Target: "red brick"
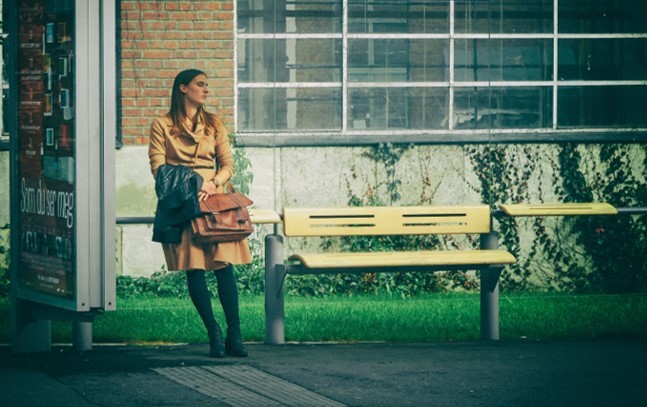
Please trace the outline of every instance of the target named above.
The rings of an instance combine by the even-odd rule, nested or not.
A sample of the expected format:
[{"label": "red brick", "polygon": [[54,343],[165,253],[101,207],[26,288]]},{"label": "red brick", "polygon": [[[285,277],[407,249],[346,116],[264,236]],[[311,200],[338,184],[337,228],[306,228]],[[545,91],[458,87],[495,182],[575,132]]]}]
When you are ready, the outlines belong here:
[{"label": "red brick", "polygon": [[193,21],[198,19],[197,17],[197,13],[193,12],[173,12],[172,14],[171,12],[169,18],[173,20],[180,20]]},{"label": "red brick", "polygon": [[143,19],[146,20],[156,21],[161,20],[169,20],[171,15],[175,13],[171,13],[164,11],[147,11],[143,13]]},{"label": "red brick", "polygon": [[167,50],[146,50],[142,51],[142,58],[161,59],[167,59],[171,57],[171,52]]},{"label": "red brick", "polygon": [[227,12],[215,12],[217,13],[213,13],[213,18],[217,20],[233,20],[233,13]]},{"label": "red brick", "polygon": [[223,6],[222,2],[216,1],[212,1],[207,3],[208,7],[210,10],[221,10]]},{"label": "red brick", "polygon": [[139,2],[127,1],[122,0],[120,6],[122,11],[128,11],[137,9],[138,5],[139,7]]},{"label": "red brick", "polygon": [[121,0],[122,6],[122,56],[122,79],[121,83],[122,105],[122,135],[124,144],[147,144],[150,123],[153,117],[165,114],[168,110],[170,91],[175,75],[182,69],[191,68],[203,69],[212,77],[210,84],[212,99],[212,111],[216,111],[228,124],[233,123],[233,70],[235,65],[233,59],[233,0],[168,1],[150,0]]}]

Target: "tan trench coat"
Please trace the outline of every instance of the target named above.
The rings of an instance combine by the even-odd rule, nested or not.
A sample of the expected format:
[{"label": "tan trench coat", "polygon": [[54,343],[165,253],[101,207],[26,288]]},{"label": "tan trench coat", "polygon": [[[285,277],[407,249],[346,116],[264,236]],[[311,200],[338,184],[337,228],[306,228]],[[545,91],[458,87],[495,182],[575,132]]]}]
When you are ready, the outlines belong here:
[{"label": "tan trench coat", "polygon": [[[171,135],[172,121],[168,115],[154,119],[150,132],[149,156],[152,173],[156,177],[158,168],[163,164],[184,165],[190,166],[208,182],[216,178],[218,185],[219,192],[224,192],[222,186],[230,179],[234,172],[234,162],[227,131],[221,119],[217,118],[217,136],[205,135],[204,123],[199,122],[194,133]],[[214,270],[221,268],[228,264],[245,264],[251,262],[251,256],[247,239],[240,242],[232,242],[216,244],[193,244],[192,239],[192,233],[190,223],[183,231],[181,244],[162,244],[167,264],[168,270],[187,270],[191,269]],[[216,163],[219,170],[215,170],[214,163]]]}]

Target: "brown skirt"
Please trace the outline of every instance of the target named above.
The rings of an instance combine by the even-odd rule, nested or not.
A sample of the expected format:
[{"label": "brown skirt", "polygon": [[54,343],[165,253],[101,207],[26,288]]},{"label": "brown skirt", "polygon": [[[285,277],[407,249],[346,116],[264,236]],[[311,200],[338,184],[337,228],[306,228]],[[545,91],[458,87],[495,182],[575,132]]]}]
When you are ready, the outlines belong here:
[{"label": "brown skirt", "polygon": [[183,231],[181,244],[163,244],[163,250],[165,255],[168,271],[192,270],[194,269],[205,270],[216,270],[224,267],[229,264],[246,264],[251,263],[252,259],[247,239],[237,242],[198,244],[193,243],[191,226],[190,222]]}]

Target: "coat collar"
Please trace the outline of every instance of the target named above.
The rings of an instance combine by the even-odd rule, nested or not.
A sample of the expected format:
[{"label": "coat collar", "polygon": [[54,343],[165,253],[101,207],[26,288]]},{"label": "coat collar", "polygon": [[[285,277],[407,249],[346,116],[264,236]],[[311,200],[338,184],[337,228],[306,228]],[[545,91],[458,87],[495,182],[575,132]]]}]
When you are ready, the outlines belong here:
[{"label": "coat collar", "polygon": [[205,124],[203,119],[199,116],[195,131],[191,131],[192,123],[190,122],[186,124],[186,131],[182,132],[182,136],[191,139],[197,143],[204,137],[205,133]]}]

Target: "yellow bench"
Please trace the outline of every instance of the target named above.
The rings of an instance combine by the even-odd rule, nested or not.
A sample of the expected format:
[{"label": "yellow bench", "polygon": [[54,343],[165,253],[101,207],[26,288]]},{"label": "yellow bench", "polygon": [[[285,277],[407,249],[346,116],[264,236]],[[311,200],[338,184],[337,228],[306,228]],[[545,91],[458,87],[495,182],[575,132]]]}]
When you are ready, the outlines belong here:
[{"label": "yellow bench", "polygon": [[608,203],[551,203],[549,204],[504,204],[498,205],[506,215],[515,217],[536,216],[545,216],[590,215],[618,215],[617,209]]},{"label": "yellow bench", "polygon": [[486,205],[467,206],[387,207],[307,208],[283,208],[284,237],[352,236],[476,234],[481,235],[482,241],[480,250],[435,250],[388,252],[337,253],[333,252],[291,254],[285,262],[282,256],[282,236],[270,243],[270,248],[266,247],[266,343],[284,343],[283,324],[283,280],[287,274],[306,274],[329,273],[431,271],[456,269],[463,270],[481,270],[482,287],[481,294],[481,335],[487,339],[498,339],[498,277],[503,266],[516,261],[513,255],[497,248],[496,234],[492,232],[490,207]]},{"label": "yellow bench", "polygon": [[276,212],[274,210],[258,208],[249,208],[250,218],[253,224],[277,224],[281,222],[280,215]]},{"label": "yellow bench", "polygon": [[[285,208],[283,213],[284,235],[288,237],[406,235],[433,234],[481,234],[490,232],[490,210],[488,206],[441,207],[360,207],[338,208]],[[293,254],[288,259],[288,273],[299,274],[314,272],[322,272],[339,273],[383,269],[387,271],[397,271],[415,269],[480,268],[492,265],[509,264],[515,262],[514,256],[503,250],[457,250],[445,251],[426,251],[343,253],[321,253]]]}]

